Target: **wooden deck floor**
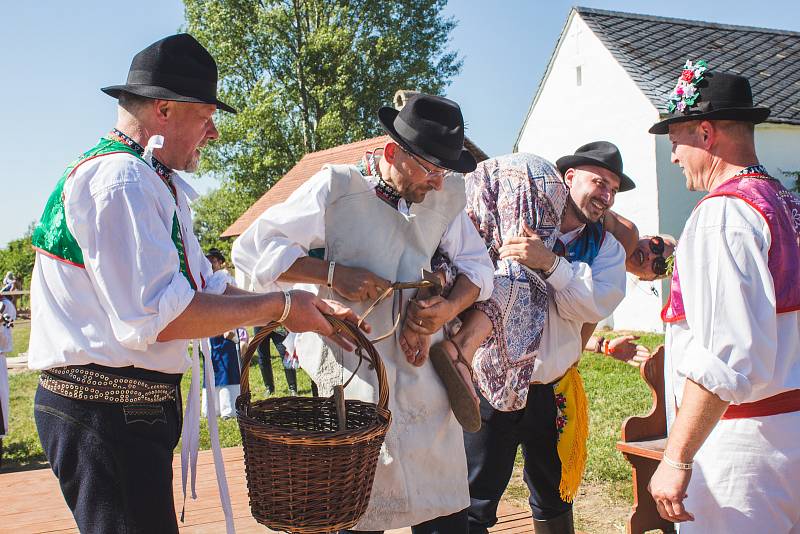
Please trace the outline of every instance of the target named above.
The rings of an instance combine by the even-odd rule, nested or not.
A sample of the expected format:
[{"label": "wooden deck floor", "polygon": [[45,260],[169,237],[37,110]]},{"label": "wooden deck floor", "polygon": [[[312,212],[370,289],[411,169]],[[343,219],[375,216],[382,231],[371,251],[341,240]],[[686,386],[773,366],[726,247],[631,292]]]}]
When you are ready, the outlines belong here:
[{"label": "wooden deck floor", "polygon": [[[37,533],[78,533],[71,514],[63,499],[55,477],[50,469],[35,470],[0,474],[0,533],[18,534]],[[198,459],[197,500],[186,499],[185,523],[180,524],[180,532],[188,534],[217,534],[225,532],[224,519],[220,504],[211,451],[201,451]],[[241,447],[222,449],[233,507],[236,530],[239,534],[272,532],[256,522],[250,513]],[[529,511],[514,509],[503,502],[500,509],[500,521],[491,531],[506,534],[533,533]],[[173,464],[174,476],[174,491],[177,513],[180,512],[181,493],[180,480],[180,459],[177,455]],[[410,529],[391,530],[391,534],[409,533]]]}]

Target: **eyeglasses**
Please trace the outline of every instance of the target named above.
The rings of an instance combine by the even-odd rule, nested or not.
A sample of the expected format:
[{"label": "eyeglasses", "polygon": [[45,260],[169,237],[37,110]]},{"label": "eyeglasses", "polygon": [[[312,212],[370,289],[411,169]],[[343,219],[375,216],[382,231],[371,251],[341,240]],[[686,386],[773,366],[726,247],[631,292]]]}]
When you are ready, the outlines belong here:
[{"label": "eyeglasses", "polygon": [[663,238],[660,236],[652,236],[649,241],[649,247],[652,252],[657,255],[662,255],[665,249],[665,244]]},{"label": "eyeglasses", "polygon": [[665,249],[665,244],[663,238],[660,236],[652,236],[650,239],[648,244],[651,252],[656,255],[652,262],[652,272],[658,276],[664,276],[667,272],[667,261],[663,256]]},{"label": "eyeglasses", "polygon": [[433,170],[429,170],[415,155],[402,147],[398,146],[405,154],[409,155],[420,168],[426,172],[426,178],[445,178],[452,173],[452,171],[445,169],[438,168]]}]

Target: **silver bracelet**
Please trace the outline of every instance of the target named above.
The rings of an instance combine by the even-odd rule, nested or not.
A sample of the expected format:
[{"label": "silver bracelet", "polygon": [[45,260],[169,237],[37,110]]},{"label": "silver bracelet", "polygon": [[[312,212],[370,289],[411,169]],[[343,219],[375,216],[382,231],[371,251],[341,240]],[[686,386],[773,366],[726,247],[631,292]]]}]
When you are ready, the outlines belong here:
[{"label": "silver bracelet", "polygon": [[663,454],[663,460],[667,465],[676,469],[683,470],[693,470],[693,462],[683,463],[684,462],[679,462],[672,460],[665,455],[667,454]]},{"label": "silver bracelet", "polygon": [[291,308],[291,291],[285,290],[283,292],[285,300],[284,303],[284,307],[283,312],[281,316],[277,322],[279,323],[283,323],[289,315]]},{"label": "silver bracelet", "polygon": [[336,264],[336,262],[334,261],[330,261],[329,264],[327,279],[327,286],[328,288],[332,288],[333,284],[334,272]]}]

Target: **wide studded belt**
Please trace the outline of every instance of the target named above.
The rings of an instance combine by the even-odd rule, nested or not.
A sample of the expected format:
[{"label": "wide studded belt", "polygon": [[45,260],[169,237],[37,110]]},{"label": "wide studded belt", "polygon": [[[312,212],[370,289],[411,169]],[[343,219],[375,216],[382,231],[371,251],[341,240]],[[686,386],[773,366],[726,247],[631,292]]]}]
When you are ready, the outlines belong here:
[{"label": "wide studded belt", "polygon": [[41,372],[39,384],[45,389],[61,396],[78,400],[111,403],[155,403],[176,400],[177,385],[170,383],[153,382],[141,379],[118,376],[107,372],[80,366],[67,366],[49,369]]}]

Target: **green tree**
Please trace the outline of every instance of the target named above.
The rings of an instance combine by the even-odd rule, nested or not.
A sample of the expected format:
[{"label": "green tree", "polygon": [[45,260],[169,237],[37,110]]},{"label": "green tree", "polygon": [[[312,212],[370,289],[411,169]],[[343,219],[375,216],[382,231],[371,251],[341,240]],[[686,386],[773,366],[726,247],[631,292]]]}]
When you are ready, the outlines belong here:
[{"label": "green tree", "polygon": [[440,94],[462,65],[461,59],[446,47],[455,22],[441,15],[447,0],[400,0],[392,2],[369,0],[184,0],[188,31],[200,40],[218,61],[221,80],[221,99],[239,110],[238,115],[221,113],[217,121],[221,139],[205,150],[200,172],[212,172],[236,184],[237,191],[252,198],[263,193],[306,153],[373,136],[381,132],[374,111],[389,102],[396,89],[411,89]]},{"label": "green tree", "polygon": [[794,178],[794,183],[791,189],[795,192],[800,193],[800,171],[781,171],[785,176]]},{"label": "green tree", "polygon": [[231,225],[252,203],[256,199],[238,191],[229,184],[223,184],[221,187],[197,199],[192,205],[194,216],[194,231],[203,250],[206,251],[213,247],[218,248],[225,254],[226,258],[230,258],[231,241],[220,238],[221,233]]},{"label": "green tree", "polygon": [[35,223],[32,223],[24,235],[16,240],[10,241],[6,247],[0,250],[0,279],[4,276],[6,272],[12,271],[25,289],[29,289],[32,271],[34,266],[35,254],[31,244],[31,234]]}]

